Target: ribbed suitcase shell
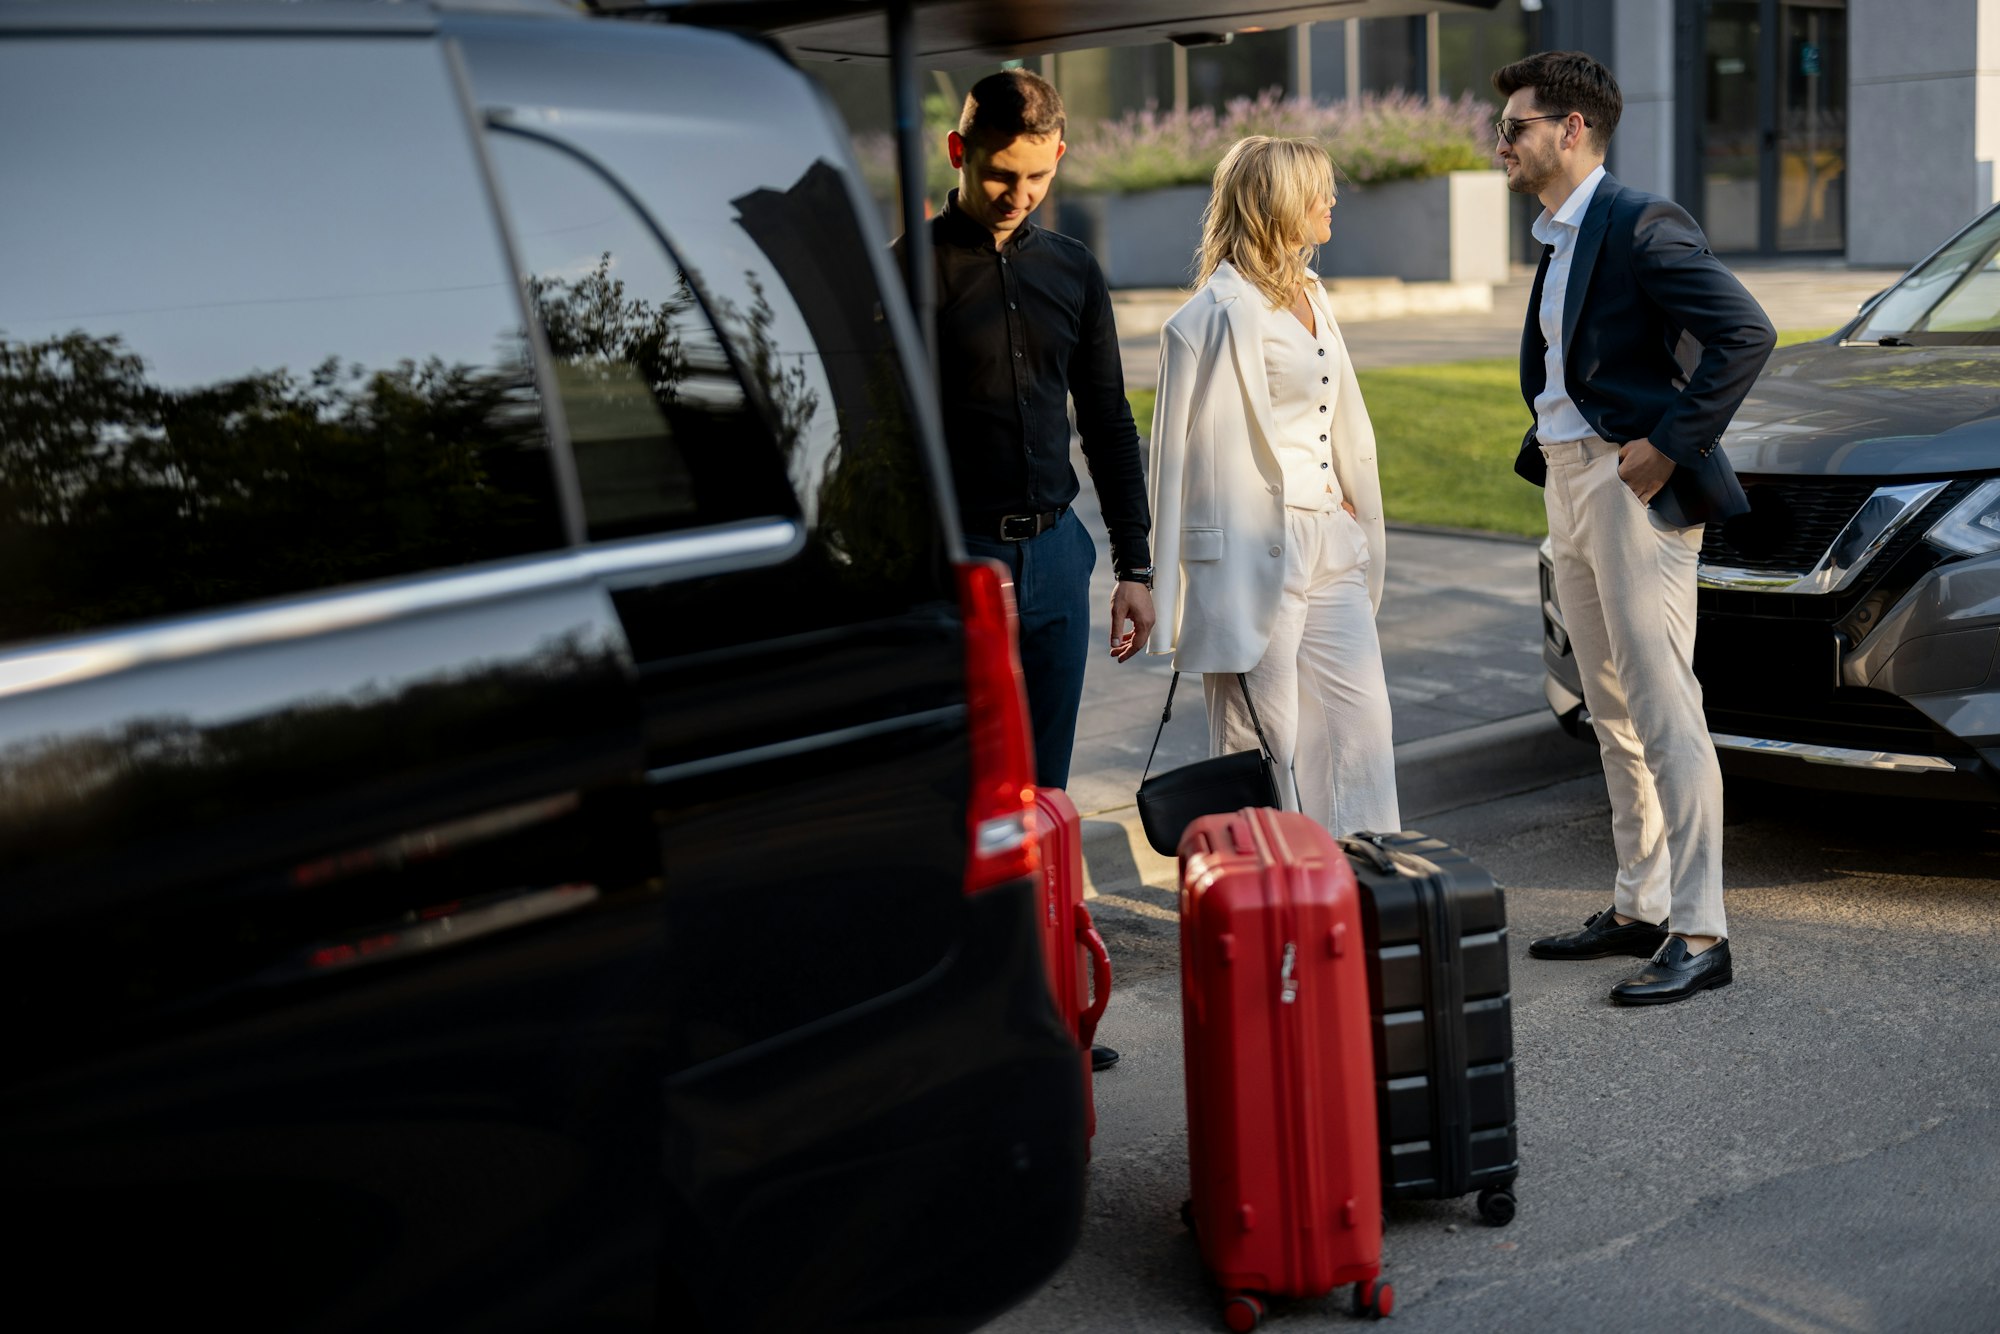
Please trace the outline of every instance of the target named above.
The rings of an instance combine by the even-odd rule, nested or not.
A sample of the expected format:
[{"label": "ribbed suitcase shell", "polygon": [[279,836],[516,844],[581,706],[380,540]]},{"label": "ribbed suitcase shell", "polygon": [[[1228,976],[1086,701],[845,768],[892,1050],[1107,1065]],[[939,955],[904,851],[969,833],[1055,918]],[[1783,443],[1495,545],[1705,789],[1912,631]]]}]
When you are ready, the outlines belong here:
[{"label": "ribbed suitcase shell", "polygon": [[[1407,832],[1357,834],[1346,840],[1361,887],[1382,1137],[1382,1183],[1385,1198],[1450,1198],[1476,1190],[1505,1194],[1518,1175],[1511,1004],[1504,892],[1489,874],[1458,850],[1426,834]],[[1497,1206],[1482,1194],[1481,1211],[1496,1224],[1512,1218],[1511,1193]],[[1383,854],[1395,865],[1386,871],[1376,863]]]},{"label": "ribbed suitcase shell", "polygon": [[1113,981],[1108,952],[1085,905],[1080,816],[1063,790],[1043,787],[1036,792],[1036,829],[1042,861],[1041,931],[1045,964],[1058,1011],[1082,1048],[1087,1134],[1094,1136],[1096,1125],[1090,1051]]},{"label": "ribbed suitcase shell", "polygon": [[1358,891],[1347,858],[1329,833],[1301,814],[1255,809],[1196,820],[1180,842],[1183,1011],[1193,1222],[1204,1260],[1226,1293],[1320,1296],[1344,1283],[1372,1281],[1379,1273],[1382,1241],[1376,1115],[1366,976]]}]

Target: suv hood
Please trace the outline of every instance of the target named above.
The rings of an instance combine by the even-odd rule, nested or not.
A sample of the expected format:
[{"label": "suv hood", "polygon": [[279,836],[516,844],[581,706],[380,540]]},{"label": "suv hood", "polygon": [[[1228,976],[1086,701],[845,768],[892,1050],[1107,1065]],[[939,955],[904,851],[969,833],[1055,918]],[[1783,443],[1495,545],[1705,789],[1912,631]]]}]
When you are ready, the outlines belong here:
[{"label": "suv hood", "polygon": [[1775,352],[1725,434],[1723,447],[1738,474],[1782,475],[1927,476],[2000,471],[2000,346],[1889,347],[1822,341],[1786,347]]}]

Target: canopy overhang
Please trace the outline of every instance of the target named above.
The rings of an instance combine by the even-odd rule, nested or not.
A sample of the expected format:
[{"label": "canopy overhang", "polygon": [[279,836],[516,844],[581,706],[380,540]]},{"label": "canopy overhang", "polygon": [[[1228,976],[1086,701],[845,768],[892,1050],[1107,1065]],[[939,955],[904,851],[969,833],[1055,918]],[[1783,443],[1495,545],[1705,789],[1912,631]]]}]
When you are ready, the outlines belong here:
[{"label": "canopy overhang", "polygon": [[[1496,8],[1500,0],[1324,0],[1287,4],[1264,0],[910,0],[914,46],[909,55],[926,68],[951,68],[1074,50],[1167,41],[1188,45],[1215,44],[1233,33],[1280,29],[1320,21],[1418,15],[1436,11],[1486,11]],[[885,0],[597,0],[596,7],[608,11],[641,9],[667,20],[753,30],[772,36],[797,58],[888,63],[894,55]]]}]

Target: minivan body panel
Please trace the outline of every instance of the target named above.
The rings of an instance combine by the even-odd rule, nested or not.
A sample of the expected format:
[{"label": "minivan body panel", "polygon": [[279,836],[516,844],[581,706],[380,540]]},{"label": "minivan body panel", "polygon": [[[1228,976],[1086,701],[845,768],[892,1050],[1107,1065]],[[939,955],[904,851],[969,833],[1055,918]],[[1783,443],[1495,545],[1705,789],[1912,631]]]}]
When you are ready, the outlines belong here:
[{"label": "minivan body panel", "polygon": [[[413,25],[332,23],[342,55],[389,93],[423,80],[429,148],[451,144],[451,202],[477,219],[436,262],[477,262],[492,281],[448,284],[514,313],[469,329],[499,346],[505,381],[407,357],[400,367],[224,366],[207,386],[165,383],[175,303],[141,313],[165,333],[109,360],[136,409],[97,444],[139,441],[308,504],[254,515],[271,546],[241,552],[244,578],[179,579],[162,551],[128,546],[71,571],[81,589],[135,570],[163,601],[149,619],[43,601],[8,623],[46,628],[0,649],[0,922],[16,1061],[0,1091],[0,1168],[35,1227],[15,1254],[24,1304],[51,1292],[80,1327],[195,1309],[211,1329],[968,1329],[1028,1293],[1069,1251],[1081,1222],[1084,1145],[1080,1062],[1046,989],[1030,882],[967,891],[966,643],[952,575],[959,549],[908,316],[838,132],[802,75],[753,42],[661,26],[446,13]],[[688,283],[674,309],[712,323],[754,418],[723,448],[779,450],[786,499],[765,512],[602,541],[549,516],[589,512],[573,457],[587,433],[626,430],[627,399],[584,423],[592,386],[514,319],[534,306],[532,200],[509,194],[510,171],[545,150],[634,219]],[[417,501],[443,475],[470,516],[516,482],[523,521],[504,556],[359,582],[299,557],[317,542],[371,573],[434,540]],[[201,64],[206,107],[263,59],[308,73],[319,36],[293,13],[267,23],[220,7],[146,55]],[[122,348],[119,324],[22,332],[0,281],[0,338],[47,339],[14,366],[30,380]],[[218,216],[255,217],[267,162],[166,146],[160,171],[201,169]],[[0,25],[0,41],[130,42],[116,19],[46,17]],[[394,167],[399,135],[344,162],[286,163],[295,187]],[[316,501],[304,440],[351,452],[360,479]],[[293,284],[272,301],[315,337],[314,310],[383,297]],[[297,110],[280,88],[234,125],[281,140]],[[341,241],[388,267],[410,262],[405,238],[354,226]],[[105,126],[84,117],[33,126],[85,162]],[[485,455],[452,453],[472,407],[507,416]],[[211,587],[254,587],[259,558],[288,567],[261,602],[204,596]],[[157,469],[91,495],[150,498],[179,474]],[[139,276],[210,262],[198,245],[172,258],[122,257]],[[229,272],[229,300],[254,310],[257,254]],[[599,456],[623,467],[635,448],[621,436]],[[27,524],[52,551],[62,517]],[[170,245],[135,222],[130,246]],[[421,301],[404,274],[389,298]]]}]

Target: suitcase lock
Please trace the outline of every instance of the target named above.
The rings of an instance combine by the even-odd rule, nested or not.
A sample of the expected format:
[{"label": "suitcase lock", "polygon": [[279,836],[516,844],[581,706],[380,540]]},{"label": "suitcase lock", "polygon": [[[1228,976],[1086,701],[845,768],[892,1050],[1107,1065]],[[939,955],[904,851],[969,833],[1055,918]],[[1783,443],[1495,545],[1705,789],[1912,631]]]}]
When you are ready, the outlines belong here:
[{"label": "suitcase lock", "polygon": [[1292,942],[1287,942],[1284,947],[1281,968],[1281,1004],[1295,1004],[1299,982],[1294,975],[1296,960],[1296,945]]}]

